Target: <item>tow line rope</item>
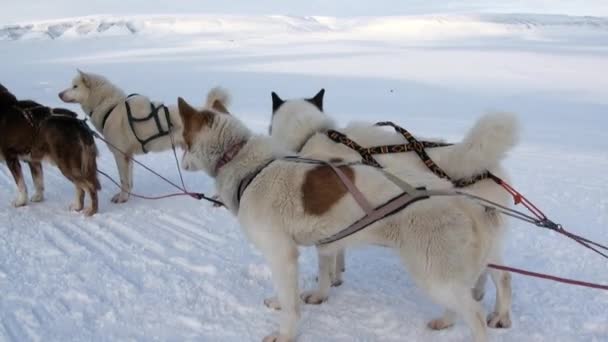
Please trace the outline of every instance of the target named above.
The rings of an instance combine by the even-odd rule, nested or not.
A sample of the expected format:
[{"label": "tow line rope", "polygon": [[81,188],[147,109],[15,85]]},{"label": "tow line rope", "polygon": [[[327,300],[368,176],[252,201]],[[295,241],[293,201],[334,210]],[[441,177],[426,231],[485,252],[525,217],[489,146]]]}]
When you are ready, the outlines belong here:
[{"label": "tow line rope", "polygon": [[179,190],[181,192],[157,196],[152,196],[140,195],[122,187],[122,185],[105,172],[98,170],[97,172],[105,177],[123,191],[134,197],[149,200],[156,200],[173,197],[182,196],[189,196],[198,200],[205,200],[212,203],[216,206],[224,206],[223,202],[207,196],[203,193],[195,192],[191,192],[186,189],[179,163],[172,134],[171,136],[172,148],[180,179],[182,186],[180,186],[126,153],[100,135],[100,134],[89,127],[90,130],[94,137],[102,141],[115,150],[124,156],[145,169],[167,183]]}]

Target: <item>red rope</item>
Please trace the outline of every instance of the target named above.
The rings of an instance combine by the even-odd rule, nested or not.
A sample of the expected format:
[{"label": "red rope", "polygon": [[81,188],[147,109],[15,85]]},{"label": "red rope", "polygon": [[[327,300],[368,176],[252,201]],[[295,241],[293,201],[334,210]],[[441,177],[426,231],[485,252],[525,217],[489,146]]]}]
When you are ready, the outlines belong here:
[{"label": "red rope", "polygon": [[488,264],[488,267],[501,270],[506,271],[512,272],[524,275],[538,278],[545,279],[567,284],[585,287],[604,290],[608,290],[608,285],[605,285],[587,282],[572,279],[564,278],[546,274],[529,271],[512,267],[500,265],[492,264]]},{"label": "red rope", "polygon": [[507,192],[513,196],[515,206],[516,205],[521,204],[524,206],[534,215],[540,220],[544,220],[547,219],[546,215],[537,207],[530,201],[524,196],[509,184],[502,179],[490,173],[490,177],[498,184],[504,188]]}]

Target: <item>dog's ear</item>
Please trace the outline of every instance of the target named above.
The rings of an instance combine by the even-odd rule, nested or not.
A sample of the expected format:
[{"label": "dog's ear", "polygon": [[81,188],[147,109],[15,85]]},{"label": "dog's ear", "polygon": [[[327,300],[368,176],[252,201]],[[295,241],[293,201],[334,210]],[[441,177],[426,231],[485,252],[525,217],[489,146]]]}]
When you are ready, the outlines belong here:
[{"label": "dog's ear", "polygon": [[90,76],[86,73],[79,69],[77,69],[78,72],[80,77],[83,82],[84,85],[88,88],[90,88],[91,83],[90,80]]},{"label": "dog's ear", "polygon": [[285,101],[280,98],[275,92],[272,92],[271,97],[272,95],[272,109],[273,113],[277,111],[281,106],[281,105],[285,103]]},{"label": "dog's ear", "polygon": [[322,113],[323,111],[323,99],[325,91],[325,89],[321,89],[315,96],[309,99],[307,99],[305,100],[315,105]]},{"label": "dog's ear", "polygon": [[217,111],[221,113],[230,115],[229,111],[227,109],[224,105],[220,100],[215,100],[212,105],[212,108]]},{"label": "dog's ear", "polygon": [[186,126],[197,113],[196,109],[195,109],[186,102],[183,98],[179,97],[178,98],[178,107],[180,115],[185,126]]}]

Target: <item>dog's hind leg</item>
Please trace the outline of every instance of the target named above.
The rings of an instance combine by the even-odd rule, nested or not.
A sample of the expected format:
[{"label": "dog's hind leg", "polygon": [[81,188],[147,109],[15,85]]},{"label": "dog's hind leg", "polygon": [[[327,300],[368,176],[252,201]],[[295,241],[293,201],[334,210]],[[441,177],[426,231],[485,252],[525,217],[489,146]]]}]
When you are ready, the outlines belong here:
[{"label": "dog's hind leg", "polygon": [[87,184],[86,190],[90,198],[91,205],[82,212],[87,216],[91,216],[98,212],[98,194],[95,185],[91,184]]},{"label": "dog's hind leg", "polygon": [[[16,158],[7,158],[6,163],[16,183],[18,190],[18,194],[16,199],[12,203],[13,207],[18,207],[26,205],[27,201],[27,187],[23,176],[20,161]],[[8,154],[4,153],[5,157]]]},{"label": "dog's hind leg", "polygon": [[473,340],[476,342],[483,342],[487,341],[487,334],[485,316],[483,309],[480,303],[475,300],[471,295],[469,286],[454,284],[444,286],[440,285],[434,287],[428,292],[437,303],[446,307],[446,312],[441,318],[431,321],[428,326],[434,329],[439,329],[446,328],[453,324],[457,315],[463,318],[471,329],[473,334]]},{"label": "dog's hind leg", "polygon": [[476,301],[480,301],[484,298],[485,294],[485,288],[487,280],[488,274],[488,270],[484,270],[484,271],[480,276],[477,281],[474,288],[472,289],[472,293],[473,297]]},{"label": "dog's hind leg", "polygon": [[83,209],[84,203],[84,199],[85,193],[83,189],[82,189],[80,185],[75,183],[75,189],[76,189],[74,201],[70,206],[69,209],[73,211],[80,211]]},{"label": "dog's hind leg", "polygon": [[345,270],[345,251],[346,250],[342,249],[337,253],[335,260],[335,268],[333,274],[332,273],[331,285],[337,287],[341,285],[343,281],[342,277],[343,273]]},{"label": "dog's hind leg", "polygon": [[32,177],[35,187],[35,194],[31,198],[31,202],[41,202],[44,198],[44,183],[43,170],[42,166],[40,162],[28,162]]},{"label": "dog's hind leg", "polygon": [[117,194],[113,196],[111,201],[114,203],[122,203],[126,202],[129,198],[130,192],[132,189],[132,183],[133,163],[131,159],[132,155],[124,155],[119,152],[114,152],[115,160],[119,171],[121,187],[121,191]]},{"label": "dog's hind leg", "polygon": [[[488,316],[487,321],[488,326],[492,328],[507,328],[511,327],[510,311],[512,299],[511,274],[505,271],[494,269],[490,269],[489,272],[492,280],[496,288],[496,299],[494,311]],[[503,264],[499,262],[494,262],[498,264]]]},{"label": "dog's hind leg", "polygon": [[337,266],[336,255],[325,252],[325,254],[318,246],[317,250],[319,271],[318,281],[316,290],[306,291],[302,293],[301,297],[304,302],[308,304],[320,304],[327,299],[332,282],[330,271]]}]

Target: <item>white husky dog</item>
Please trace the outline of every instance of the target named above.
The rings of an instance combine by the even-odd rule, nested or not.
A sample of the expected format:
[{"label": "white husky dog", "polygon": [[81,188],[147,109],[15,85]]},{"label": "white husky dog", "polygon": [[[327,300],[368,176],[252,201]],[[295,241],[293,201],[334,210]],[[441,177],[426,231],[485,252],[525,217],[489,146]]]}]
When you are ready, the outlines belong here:
[{"label": "white husky dog", "polygon": [[[139,95],[128,98],[125,92],[102,76],[90,73],[86,73],[79,70],[77,76],[73,79],[71,87],[59,93],[60,100],[70,103],[78,103],[89,116],[92,123],[110,144],[126,153],[126,155],[108,146],[114,155],[119,173],[122,191],[112,197],[112,202],[119,203],[126,202],[133,187],[133,165],[131,157],[135,154],[141,154],[151,150],[155,152],[171,149],[173,144],[177,147],[182,146],[182,124],[176,105],[165,107],[160,103],[154,102],[144,96]],[[133,117],[136,121],[131,125],[128,118],[127,107],[127,101]],[[160,134],[143,145],[138,139],[145,140]],[[148,116],[156,109],[158,121],[153,117]],[[172,126],[168,128],[167,115]]]},{"label": "white husky dog", "polygon": [[[199,112],[180,98],[178,104],[184,127],[183,134],[186,147],[181,166],[187,170],[202,170],[214,178],[219,196],[231,212],[236,215],[245,234],[262,253],[268,261],[281,308],[279,330],[263,339],[267,342],[295,340],[299,317],[298,260],[298,245],[315,246],[321,239],[331,236],[364,216],[364,212],[329,166],[301,163],[281,159],[292,152],[270,137],[254,134],[236,118],[208,107]],[[326,258],[342,248],[365,244],[376,244],[396,249],[416,284],[425,291],[432,299],[446,308],[444,316],[430,322],[431,326],[444,326],[452,324],[456,316],[461,316],[472,330],[475,341],[487,341],[486,321],[482,305],[471,296],[471,289],[488,263],[497,261],[495,253],[501,236],[496,213],[466,199],[458,197],[432,197],[417,202],[378,221],[356,234],[319,248],[321,257]],[[367,198],[371,205],[376,207],[385,203],[403,191],[377,169],[360,164],[339,166],[341,170]],[[430,189],[452,189],[452,184],[418,168],[413,162],[400,168],[400,176],[413,186],[426,186]],[[329,283],[329,268],[320,269],[319,283]],[[303,298],[309,298],[311,293],[304,293]]]},{"label": "white husky dog", "polygon": [[[466,179],[488,170],[504,179],[508,178],[500,163],[507,151],[515,145],[518,137],[518,124],[515,116],[508,114],[498,113],[485,115],[479,119],[460,143],[450,146],[426,149],[429,156],[453,179]],[[273,111],[270,128],[270,134],[290,150],[299,152],[303,156],[326,160],[338,157],[346,161],[361,161],[362,157],[354,150],[342,144],[332,141],[326,134],[327,130],[337,129],[334,121],[323,112],[323,103],[324,89],[311,98],[303,99],[282,100],[276,93],[272,93]],[[400,133],[367,123],[352,123],[340,131],[363,147],[408,143]],[[493,269],[489,271],[497,291],[495,311],[488,318],[488,326],[498,328],[508,328],[511,324],[510,316],[511,296],[510,273]],[[374,155],[375,159],[388,170],[400,177],[403,169],[407,175],[412,169],[432,174],[415,152],[398,153]],[[497,203],[508,206],[511,199],[510,195],[491,179],[486,179],[461,189]],[[483,298],[487,275],[485,271],[474,286],[473,295],[478,301]],[[340,260],[341,250],[338,255],[338,263],[331,269],[338,279],[344,264]],[[493,257],[496,262],[501,263],[502,248],[499,243]],[[450,326],[449,321],[444,324],[433,324],[429,326],[434,329],[442,329]],[[319,292],[326,296],[330,292],[327,286]],[[491,231],[493,227],[483,227],[486,231]],[[326,298],[317,298],[321,301]]]}]

